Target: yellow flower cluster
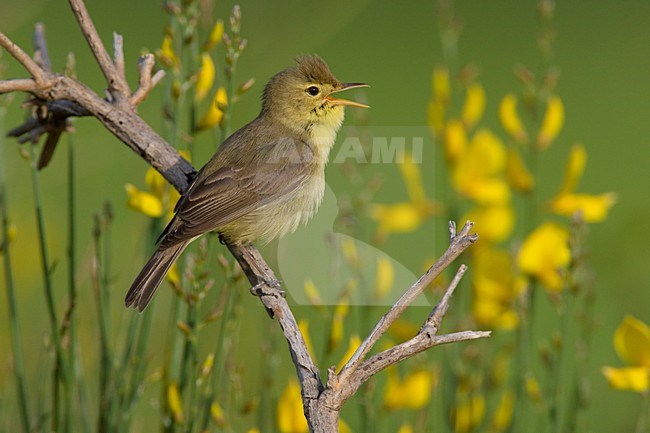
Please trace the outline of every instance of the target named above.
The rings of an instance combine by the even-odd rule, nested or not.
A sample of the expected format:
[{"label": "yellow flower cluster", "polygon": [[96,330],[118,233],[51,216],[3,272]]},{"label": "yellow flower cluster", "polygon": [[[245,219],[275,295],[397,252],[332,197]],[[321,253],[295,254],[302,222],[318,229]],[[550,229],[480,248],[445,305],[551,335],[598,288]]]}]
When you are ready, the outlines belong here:
[{"label": "yellow flower cluster", "polygon": [[[128,183],[124,186],[127,194],[127,206],[132,209],[151,218],[164,218],[165,222],[169,221],[173,216],[173,209],[180,196],[176,189],[171,186],[158,171],[150,167],[145,174],[145,180],[148,190],[142,190],[132,184]],[[174,263],[166,275],[166,279],[175,287],[178,287],[181,279],[177,263]],[[189,161],[190,157],[189,153],[181,150],[180,154]]]},{"label": "yellow flower cluster", "polygon": [[[428,112],[430,126],[436,139],[443,147],[451,183],[457,193],[470,207],[462,219],[474,220],[481,236],[481,243],[473,248],[474,268],[473,276],[474,296],[473,314],[476,321],[489,328],[512,329],[520,323],[513,305],[528,285],[525,277],[531,277],[552,293],[559,291],[565,286],[564,273],[570,262],[569,233],[563,226],[546,220],[527,234],[516,254],[498,245],[511,238],[518,218],[512,205],[516,193],[527,195],[536,188],[536,180],[521,153],[539,152],[548,148],[556,139],[562,129],[565,117],[563,101],[556,95],[550,95],[545,102],[545,109],[536,134],[529,133],[518,112],[518,98],[513,94],[508,94],[500,101],[498,113],[501,124],[509,139],[504,142],[492,131],[479,126],[485,106],[485,91],[475,80],[464,84],[465,98],[460,114],[454,117],[451,107],[453,89],[447,68],[439,67],[434,70],[432,81],[433,93]],[[548,209],[558,215],[570,217],[578,215],[586,222],[598,222],[604,220],[616,200],[614,193],[595,195],[574,193],[585,166],[586,152],[583,146],[575,145],[570,152],[563,182],[557,195],[549,201]],[[535,137],[535,147],[532,151],[529,144],[531,136]]]},{"label": "yellow flower cluster", "polygon": [[377,235],[376,233],[377,240],[382,241],[386,239],[390,234],[397,233],[408,233],[416,230],[429,218],[434,215],[437,207],[435,203],[427,198],[423,185],[420,168],[410,155],[406,155],[403,162],[399,164],[400,173],[405,183],[409,197],[409,201],[392,204],[373,204],[370,208],[370,216],[378,222]]},{"label": "yellow flower cluster", "polygon": [[[173,215],[173,209],[180,196],[180,195],[164,178],[158,171],[151,167],[145,172],[145,184],[147,185],[148,191],[140,189],[134,185],[129,183],[124,186],[127,193],[127,206],[134,210],[152,218],[159,218],[164,217],[168,221]],[[180,154],[189,161],[190,157],[189,153],[181,150]]]},{"label": "yellow flower cluster", "polygon": [[[534,185],[533,178],[516,150],[509,149],[493,131],[479,126],[485,109],[486,101],[485,91],[479,83],[472,81],[464,85],[464,102],[458,117],[451,114],[450,96],[452,92],[448,72],[445,68],[437,68],[434,72],[433,96],[429,106],[429,123],[436,139],[442,146],[449,171],[450,181],[459,197],[464,198],[471,207],[462,218],[474,221],[481,234],[481,243],[473,248],[474,260],[473,284],[474,290],[473,316],[478,323],[489,328],[512,329],[520,323],[513,305],[521,289],[521,279],[514,265],[512,255],[507,251],[501,249],[496,245],[510,238],[515,226],[516,216],[512,205],[513,191],[530,191]],[[521,141],[527,139],[521,121],[516,116],[509,116],[508,130]],[[500,113],[512,113],[516,108],[516,99],[508,97],[501,105]]]},{"label": "yellow flower cluster", "polygon": [[[180,50],[174,45],[183,45],[175,39],[175,34],[171,29],[167,29],[160,48],[157,52],[158,59],[164,66],[171,69],[175,75],[172,92],[174,98],[178,98],[187,89],[195,84],[194,100],[197,104],[204,100],[210,93],[215,85],[217,74],[212,52],[221,41],[224,33],[224,26],[223,21],[217,20],[201,48],[199,69],[188,80],[178,77],[181,66],[182,49]],[[208,109],[196,124],[194,130],[198,132],[214,128],[220,125],[223,120],[225,108],[228,104],[228,96],[226,90],[223,86],[219,86],[214,92]]]},{"label": "yellow flower cluster", "polygon": [[419,410],[426,406],[430,400],[432,389],[438,379],[432,372],[423,370],[409,372],[403,379],[399,377],[396,367],[388,367],[388,379],[384,391],[384,407],[391,410],[404,409]]}]

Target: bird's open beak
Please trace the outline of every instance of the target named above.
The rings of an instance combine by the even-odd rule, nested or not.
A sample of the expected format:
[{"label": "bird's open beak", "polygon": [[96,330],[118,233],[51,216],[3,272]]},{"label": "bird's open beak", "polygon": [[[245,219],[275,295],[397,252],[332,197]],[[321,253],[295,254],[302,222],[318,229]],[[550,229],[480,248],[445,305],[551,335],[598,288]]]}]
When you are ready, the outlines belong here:
[{"label": "bird's open beak", "polygon": [[363,83],[342,83],[340,88],[333,91],[325,97],[325,101],[326,100],[334,105],[359,107],[360,108],[371,108],[367,105],[354,101],[343,99],[335,98],[330,95],[336,93],[350,89],[354,88],[367,87],[371,87],[367,84]]}]

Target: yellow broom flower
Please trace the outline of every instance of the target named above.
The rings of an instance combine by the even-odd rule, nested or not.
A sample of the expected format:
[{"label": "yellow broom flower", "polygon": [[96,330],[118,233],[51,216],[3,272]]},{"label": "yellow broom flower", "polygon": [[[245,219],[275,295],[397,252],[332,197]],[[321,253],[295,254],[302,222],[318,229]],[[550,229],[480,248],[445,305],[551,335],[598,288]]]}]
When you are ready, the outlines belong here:
[{"label": "yellow broom flower", "polygon": [[435,68],[432,77],[432,86],[433,96],[428,106],[428,122],[434,135],[438,136],[444,130],[445,116],[446,108],[449,102],[451,92],[451,88],[448,69],[442,66]]},{"label": "yellow broom flower", "polygon": [[340,372],[343,367],[352,356],[362,343],[361,339],[358,335],[354,334],[350,338],[348,347],[345,353],[341,358],[338,364],[337,363],[336,371]]},{"label": "yellow broom flower", "polygon": [[309,430],[307,422],[305,418],[303,410],[300,385],[295,379],[290,379],[289,383],[282,393],[278,401],[277,412],[277,416],[278,428],[281,433],[307,433]]},{"label": "yellow broom flower", "polygon": [[431,203],[416,204],[411,202],[404,202],[390,205],[377,204],[370,206],[370,216],[379,222],[378,233],[382,238],[392,233],[406,233],[414,231],[422,225],[424,221],[435,213],[435,205]]},{"label": "yellow broom flower", "polygon": [[223,428],[226,424],[226,419],[224,411],[220,404],[214,400],[210,407],[210,414],[213,421],[217,426]]},{"label": "yellow broom flower", "polygon": [[219,125],[223,119],[224,114],[224,110],[228,103],[227,97],[227,93],[224,87],[219,87],[208,110],[201,119],[196,127],[196,131],[201,131],[215,127]]},{"label": "yellow broom flower", "polygon": [[569,264],[571,255],[568,243],[569,234],[566,229],[554,223],[545,222],[530,233],[524,241],[517,256],[517,264],[521,271],[534,277],[548,289],[553,292],[560,291],[563,287],[563,279],[562,272]]},{"label": "yellow broom flower", "polygon": [[181,64],[173,48],[173,39],[171,34],[166,34],[163,39],[163,41],[160,49],[157,51],[158,57],[162,63],[168,67],[172,67],[176,68]]},{"label": "yellow broom flower", "polygon": [[170,410],[175,423],[180,424],[184,423],[184,415],[180,393],[178,387],[176,383],[173,383],[168,386],[167,391],[167,403]]},{"label": "yellow broom flower", "polygon": [[451,87],[450,83],[449,70],[444,66],[439,66],[434,69],[432,77],[432,87],[434,98],[443,102],[446,103],[449,101],[451,93]]},{"label": "yellow broom flower", "polygon": [[580,214],[580,217],[586,222],[590,223],[601,222],[605,220],[610,210],[617,201],[617,194],[610,192],[597,195],[585,194],[567,194],[559,196],[552,201],[550,206],[552,211],[557,214],[571,217],[576,214]]},{"label": "yellow broom flower", "polygon": [[221,41],[223,36],[224,30],[224,24],[222,20],[218,20],[213,27],[210,34],[203,47],[203,51],[208,51],[212,49],[218,45]]},{"label": "yellow broom flower", "polygon": [[482,129],[475,133],[465,154],[452,169],[452,182],[455,188],[464,195],[483,205],[508,203],[510,197],[510,191],[504,177],[506,162],[506,151],[502,142],[490,130]]},{"label": "yellow broom flower", "polygon": [[477,207],[468,213],[464,220],[474,221],[477,227],[481,227],[481,236],[482,240],[494,243],[498,243],[506,240],[514,228],[516,215],[511,205],[509,204],[498,204],[482,206]]},{"label": "yellow broom flower", "polygon": [[455,433],[468,433],[474,430],[482,421],[485,416],[485,399],[482,394],[474,393],[469,393],[466,391],[457,391],[457,403],[455,409],[454,417]]},{"label": "yellow broom flower", "polygon": [[604,367],[602,371],[611,386],[616,389],[633,391],[639,393],[647,393],[650,389],[650,327],[645,323],[632,316],[627,316],[617,329],[614,335],[614,346],[619,358],[629,365],[622,368]]},{"label": "yellow broom flower", "polygon": [[468,130],[473,128],[478,122],[482,118],[485,106],[485,92],[483,87],[478,83],[471,83],[467,88],[465,101],[461,113],[461,118],[463,123]]},{"label": "yellow broom flower", "polygon": [[547,103],[547,107],[537,139],[537,146],[543,150],[548,148],[558,135],[564,123],[564,107],[561,99],[557,96],[551,96]]},{"label": "yellow broom flower", "polygon": [[565,174],[563,182],[559,192],[551,201],[549,205],[551,210],[557,214],[569,217],[579,214],[584,221],[590,223],[603,221],[607,216],[612,206],[616,203],[617,199],[616,194],[611,192],[597,195],[573,193],[585,169],[587,156],[584,146],[580,145],[574,145],[571,149],[565,170]]},{"label": "yellow broom flower", "polygon": [[417,410],[422,408],[427,405],[430,399],[432,387],[434,383],[434,379],[431,372],[422,370],[408,373],[404,379],[400,379],[395,368],[391,367],[388,370],[388,378],[384,393],[384,406],[388,409],[406,409]]},{"label": "yellow broom flower", "polygon": [[517,112],[517,100],[514,94],[508,93],[502,100],[499,107],[499,118],[504,129],[514,140],[525,145],[528,139],[528,135],[521,121]]},{"label": "yellow broom flower", "polygon": [[532,191],[535,185],[535,179],[525,165],[518,151],[514,149],[509,149],[508,154],[506,168],[506,172],[507,178],[510,184],[515,190],[523,192],[528,192]]},{"label": "yellow broom flower", "polygon": [[215,66],[211,56],[207,53],[203,53],[201,57],[202,61],[197,80],[195,94],[195,100],[198,102],[204,99],[213,85],[215,78]]},{"label": "yellow broom flower", "polygon": [[321,296],[319,291],[315,284],[311,279],[306,279],[304,286],[304,291],[307,298],[312,305],[318,306],[322,306],[324,303]]},{"label": "yellow broom flower", "polygon": [[454,164],[463,156],[468,146],[468,141],[465,127],[462,122],[455,120],[450,120],[445,128],[444,141],[445,155],[449,163]]},{"label": "yellow broom flower", "polygon": [[125,187],[128,197],[127,205],[133,209],[150,217],[155,218],[160,218],[163,214],[163,206],[161,200],[153,194],[140,190],[135,186],[129,183],[125,185]]},{"label": "yellow broom flower", "polygon": [[312,342],[310,337],[309,330],[309,323],[307,319],[301,319],[298,324],[299,330],[302,335],[309,353],[312,358],[315,358],[314,355],[315,354]]},{"label": "yellow broom flower", "polygon": [[398,166],[406,187],[411,201],[415,203],[421,203],[427,200],[423,185],[421,172],[418,164],[413,159],[411,155],[407,154],[404,159],[404,161],[399,163]]},{"label": "yellow broom flower", "polygon": [[585,170],[587,159],[587,154],[584,145],[580,144],[575,144],[571,148],[565,169],[564,179],[558,195],[568,194],[574,192]]},{"label": "yellow broom flower", "polygon": [[375,299],[379,300],[386,296],[390,291],[393,285],[394,279],[394,269],[390,258],[381,255],[377,260],[374,295]]},{"label": "yellow broom flower", "polygon": [[334,309],[330,331],[330,334],[328,344],[328,349],[330,352],[336,349],[344,334],[344,321],[349,312],[349,303],[347,299],[341,299]]},{"label": "yellow broom flower", "polygon": [[514,392],[510,390],[506,390],[502,394],[492,419],[492,427],[494,431],[499,432],[507,430],[511,423],[514,410],[515,398]]}]

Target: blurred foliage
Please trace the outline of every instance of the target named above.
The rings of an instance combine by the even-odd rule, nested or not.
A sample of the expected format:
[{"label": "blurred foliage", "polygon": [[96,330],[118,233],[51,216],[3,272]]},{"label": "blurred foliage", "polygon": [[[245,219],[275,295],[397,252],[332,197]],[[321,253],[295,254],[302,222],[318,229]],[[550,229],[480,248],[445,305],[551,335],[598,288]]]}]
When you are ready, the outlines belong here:
[{"label": "blurred foliage", "polygon": [[[139,110],[166,138],[199,166],[225,137],[256,114],[260,87],[251,76],[264,80],[300,53],[318,51],[338,75],[370,82],[371,114],[350,113],[343,136],[360,137],[362,154],[372,153],[374,126],[428,125],[436,145],[424,149],[423,160],[407,153],[398,164],[359,164],[346,160],[328,167],[328,180],[339,198],[338,230],[387,252],[418,274],[443,247],[446,220],[475,219],[481,240],[465,258],[472,270],[453,302],[446,329],[495,329],[490,341],[436,349],[387,371],[368,383],[344,410],[341,431],[585,431],[644,430],[648,423],[647,324],[630,316],[614,332],[625,312],[642,315],[648,305],[646,265],[650,252],[637,232],[647,230],[650,213],[642,181],[648,154],[647,139],[649,49],[648,7],[633,1],[595,5],[557,4],[547,0],[484,5],[449,1],[392,3],[366,1],[270,5],[189,0],[165,2],[160,10],[147,3],[88,4],[106,42],[113,30],[125,34],[127,67],[145,45],[168,72],[158,99],[153,95]],[[8,303],[0,305],[2,347],[11,347],[0,374],[0,428],[17,432],[26,421],[34,431],[305,431],[299,393],[281,335],[246,289],[240,273],[212,236],[206,236],[179,261],[153,306],[142,316],[122,309],[121,297],[164,224],[178,195],[92,121],[75,121],[76,133],[44,173],[34,172],[33,144],[14,152],[14,143],[2,139],[2,270]],[[353,296],[367,283],[373,302],[387,297],[393,285],[403,284],[391,259],[373,255],[371,267],[357,242],[345,240],[338,253],[353,272],[341,285],[336,306],[322,305],[325,288],[307,280],[303,289],[312,306],[295,307],[311,350],[322,367],[343,363],[384,309],[354,305]],[[31,11],[10,2],[0,7],[0,28],[26,48],[34,21],[45,18],[54,66],[71,50],[78,54],[80,79],[98,90],[104,86],[80,35],[62,29],[76,27],[67,8],[38,0]],[[391,330],[385,344],[402,342],[414,335],[427,311],[415,306]],[[2,97],[3,125],[12,127],[19,120],[17,97]],[[639,413],[634,396],[607,390],[606,380],[616,389],[630,389],[643,396]],[[24,76],[24,72],[3,57],[3,76]],[[444,278],[428,290],[427,299],[435,302]],[[614,353],[628,367],[600,367],[616,363]],[[39,212],[42,220],[37,230],[32,221]],[[369,282],[362,269],[373,269]],[[593,27],[608,29],[594,36]],[[264,254],[273,257],[273,244]]]}]

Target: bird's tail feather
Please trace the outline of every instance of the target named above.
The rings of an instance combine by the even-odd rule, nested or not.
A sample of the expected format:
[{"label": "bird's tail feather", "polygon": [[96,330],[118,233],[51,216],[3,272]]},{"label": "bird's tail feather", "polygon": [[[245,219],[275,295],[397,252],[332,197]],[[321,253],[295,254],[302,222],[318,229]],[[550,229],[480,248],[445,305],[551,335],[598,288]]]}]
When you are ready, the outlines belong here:
[{"label": "bird's tail feather", "polygon": [[125,298],[125,303],[126,307],[132,306],[136,308],[141,312],[145,309],[151,300],[165,275],[180,254],[185,248],[189,242],[184,242],[162,249],[158,248],[135,279]]}]

